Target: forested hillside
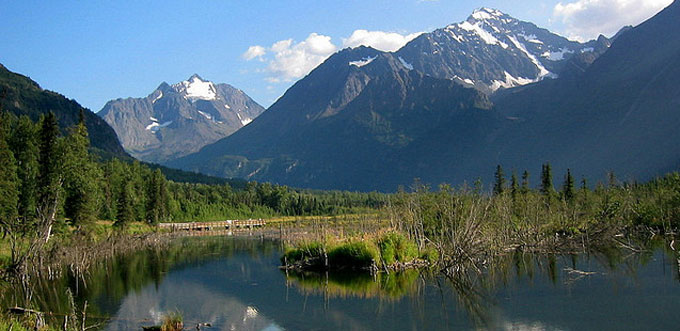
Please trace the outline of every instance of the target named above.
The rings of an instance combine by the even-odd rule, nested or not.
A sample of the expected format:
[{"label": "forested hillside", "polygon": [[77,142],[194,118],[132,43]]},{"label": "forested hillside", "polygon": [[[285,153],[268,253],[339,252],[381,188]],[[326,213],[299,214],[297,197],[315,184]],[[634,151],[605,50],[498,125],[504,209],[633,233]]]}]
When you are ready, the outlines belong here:
[{"label": "forested hillside", "polygon": [[58,93],[42,89],[36,82],[25,76],[12,72],[0,63],[0,101],[4,110],[19,116],[24,115],[28,116],[31,120],[36,121],[43,115],[53,111],[61,128],[67,128],[78,123],[80,114],[84,115],[84,123],[90,133],[91,145],[98,153],[106,157],[129,157],[120,144],[115,132],[105,121],[91,111],[83,107],[74,100],[69,99]]},{"label": "forested hillside", "polygon": [[226,183],[210,185],[172,182],[166,179],[162,172],[139,162],[128,162],[114,159],[103,162],[89,150],[89,133],[82,120],[65,130],[60,130],[55,115],[51,112],[35,123],[27,116],[18,117],[4,111],[0,117],[0,160],[2,175],[0,183],[0,218],[11,233],[31,233],[38,228],[47,228],[40,235],[68,226],[85,231],[98,220],[112,220],[117,227],[125,227],[132,222],[145,222],[151,224],[172,221],[184,222],[292,215],[329,215],[343,213],[372,211],[383,206],[384,196],[377,193],[321,192],[301,191],[266,183],[243,183],[235,188]]}]

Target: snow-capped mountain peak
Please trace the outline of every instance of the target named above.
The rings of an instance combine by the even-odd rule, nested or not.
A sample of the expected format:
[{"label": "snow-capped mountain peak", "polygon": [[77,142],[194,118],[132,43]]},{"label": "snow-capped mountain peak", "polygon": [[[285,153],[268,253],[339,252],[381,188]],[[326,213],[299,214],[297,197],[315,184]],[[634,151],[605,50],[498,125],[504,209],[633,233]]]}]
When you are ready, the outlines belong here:
[{"label": "snow-capped mountain peak", "polygon": [[217,96],[216,88],[212,82],[204,80],[196,74],[193,74],[189,79],[176,84],[172,85],[173,89],[178,93],[183,94],[185,98],[192,101],[199,100],[215,100]]},{"label": "snow-capped mountain peak", "polygon": [[257,117],[264,109],[243,92],[230,85],[214,83],[194,74],[186,80],[170,85],[164,82],[159,85],[157,89],[144,98],[132,98],[112,100],[106,104],[100,115],[114,128],[124,148],[132,155],[142,160],[156,163],[183,156],[196,151],[206,145],[228,136]]},{"label": "snow-capped mountain peak", "polygon": [[434,77],[458,80],[466,85],[472,85],[486,92],[493,92],[499,89],[528,84],[548,78],[554,78],[561,74],[566,62],[576,55],[587,52],[601,54],[606,46],[606,42],[591,41],[587,43],[572,41],[539,27],[532,23],[519,20],[498,10],[484,7],[476,10],[464,21],[448,25],[444,28],[420,35],[397,52],[399,56],[409,63],[413,64],[414,69]]},{"label": "snow-capped mountain peak", "polygon": [[505,14],[498,10],[484,7],[481,8],[476,10],[472,13],[470,17],[477,20],[481,20],[498,19],[504,16],[506,16]]}]

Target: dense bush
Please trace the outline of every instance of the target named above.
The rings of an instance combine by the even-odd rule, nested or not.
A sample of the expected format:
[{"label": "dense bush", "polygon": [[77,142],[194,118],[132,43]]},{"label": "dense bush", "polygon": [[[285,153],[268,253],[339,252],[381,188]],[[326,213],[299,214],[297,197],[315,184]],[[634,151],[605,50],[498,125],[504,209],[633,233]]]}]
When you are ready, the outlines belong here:
[{"label": "dense bush", "polygon": [[289,248],[281,258],[282,263],[305,269],[367,269],[377,267],[393,268],[397,262],[408,263],[419,260],[433,264],[437,262],[438,256],[437,252],[428,246],[420,253],[416,245],[402,234],[395,232],[389,232],[379,237],[358,239],[354,238],[349,238],[344,242],[324,243],[317,241],[298,243],[295,248]]},{"label": "dense bush", "polygon": [[328,253],[329,265],[333,268],[344,269],[342,268],[363,269],[368,268],[376,264],[381,259],[377,248],[373,243],[366,241],[352,241],[333,248]]},{"label": "dense bush", "polygon": [[390,266],[396,262],[410,262],[418,256],[418,249],[414,242],[408,240],[403,234],[395,232],[389,232],[381,237],[378,242],[378,245],[383,263]]}]

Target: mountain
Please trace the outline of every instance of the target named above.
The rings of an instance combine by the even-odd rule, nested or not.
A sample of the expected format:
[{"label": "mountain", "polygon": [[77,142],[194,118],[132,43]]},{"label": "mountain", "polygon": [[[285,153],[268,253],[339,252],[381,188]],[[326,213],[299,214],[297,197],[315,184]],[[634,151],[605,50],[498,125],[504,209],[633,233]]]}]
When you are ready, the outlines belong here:
[{"label": "mountain", "polygon": [[[408,166],[403,169],[390,169],[393,163],[408,164],[409,155],[403,151],[427,147],[428,136],[452,130],[451,139],[458,142],[456,149],[465,149],[470,138],[492,129],[492,124],[499,120],[493,111],[486,95],[477,90],[465,87],[452,80],[433,78],[412,69],[395,55],[366,47],[346,49],[332,56],[291,88],[271,107],[252,123],[227,138],[205,147],[199,152],[168,163],[169,165],[213,175],[272,181],[304,187],[364,190],[395,187],[404,181],[406,177],[384,175],[397,171],[411,177],[412,167]],[[479,122],[489,122],[489,127],[475,125]]]},{"label": "mountain", "polygon": [[542,162],[552,162],[557,178],[569,167],[574,175],[599,180],[612,170],[625,179],[645,179],[680,166],[680,65],[680,6],[675,2],[659,14],[635,28],[625,29],[612,40],[602,37],[585,44],[571,42],[487,8],[477,11],[465,22],[420,36],[395,53],[386,53],[365,47],[343,50],[333,55],[292,87],[273,105],[254,122],[232,135],[167,165],[212,175],[268,181],[301,187],[393,191],[400,185],[409,185],[415,177],[432,184],[444,182],[458,184],[479,178],[489,183],[497,163],[510,171],[538,173]]},{"label": "mountain", "polygon": [[566,71],[565,66],[571,58],[585,55],[595,57],[604,52],[610,46],[610,41],[604,36],[586,43],[572,41],[528,22],[521,21],[494,9],[482,8],[473,12],[466,21],[450,25],[444,28],[420,35],[396,52],[397,56],[418,71],[437,78],[453,79],[486,92],[494,92],[499,89],[529,84],[547,78],[556,78]]},{"label": "mountain", "polygon": [[667,171],[677,170],[680,165],[680,59],[680,3],[676,1],[657,15],[636,27],[621,33],[608,50],[578,75],[515,89],[495,100],[497,109],[506,116],[516,118],[517,125],[510,128],[494,142],[498,161],[523,167],[537,167],[540,160],[551,160],[560,172],[569,167],[590,178],[601,178],[605,172],[612,171],[624,179],[644,180]]},{"label": "mountain", "polygon": [[115,129],[124,147],[132,156],[145,161],[159,163],[195,152],[204,146],[227,136],[249,123],[265,110],[242,91],[227,84],[217,84],[203,79],[197,75],[193,75],[187,80],[171,85],[164,82],[153,92],[144,98],[117,99],[108,102],[98,114],[102,118]]},{"label": "mountain", "polygon": [[0,63],[0,95],[5,94],[0,100],[3,110],[19,115],[26,115],[36,122],[42,116],[51,111],[55,113],[62,131],[78,122],[81,109],[83,112],[86,126],[88,130],[92,148],[101,156],[129,158],[119,142],[115,132],[105,121],[89,110],[79,105],[75,100],[71,100],[58,93],[42,89],[36,82],[25,76],[12,72]]}]

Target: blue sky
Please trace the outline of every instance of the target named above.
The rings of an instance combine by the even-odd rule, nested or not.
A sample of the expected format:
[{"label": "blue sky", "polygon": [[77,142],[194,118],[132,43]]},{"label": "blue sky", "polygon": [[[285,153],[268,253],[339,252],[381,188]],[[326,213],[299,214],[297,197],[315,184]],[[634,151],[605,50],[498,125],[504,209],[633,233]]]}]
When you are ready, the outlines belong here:
[{"label": "blue sky", "polygon": [[96,112],[109,100],[121,97],[140,97],[148,95],[162,82],[174,83],[186,79],[194,73],[218,83],[228,83],[243,90],[263,106],[269,106],[293,83],[330,54],[346,46],[367,44],[388,50],[397,47],[419,32],[426,32],[466,19],[475,8],[491,7],[572,38],[589,39],[601,32],[610,35],[624,25],[637,24],[669,4],[672,0],[498,0],[476,1],[469,0],[277,1],[208,0],[164,1],[76,1],[0,0],[0,62],[13,71],[29,76],[46,88],[63,94]]}]

